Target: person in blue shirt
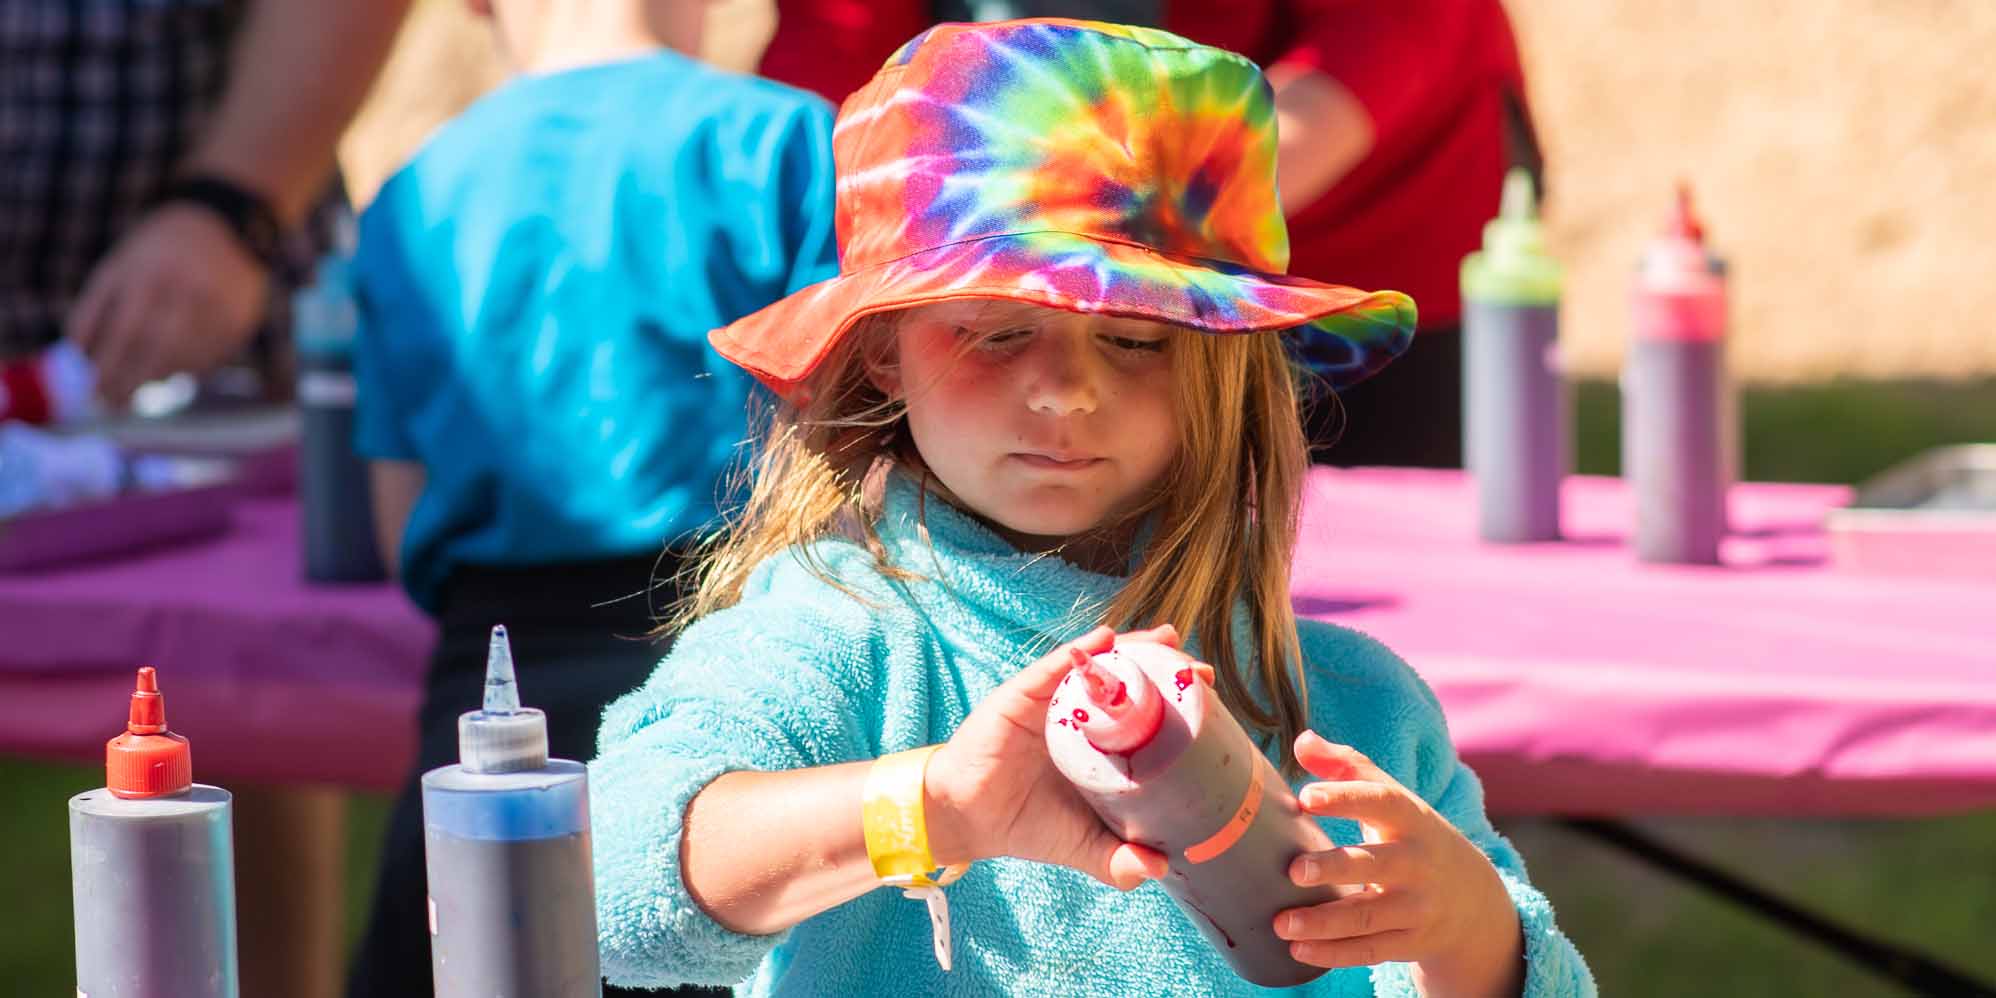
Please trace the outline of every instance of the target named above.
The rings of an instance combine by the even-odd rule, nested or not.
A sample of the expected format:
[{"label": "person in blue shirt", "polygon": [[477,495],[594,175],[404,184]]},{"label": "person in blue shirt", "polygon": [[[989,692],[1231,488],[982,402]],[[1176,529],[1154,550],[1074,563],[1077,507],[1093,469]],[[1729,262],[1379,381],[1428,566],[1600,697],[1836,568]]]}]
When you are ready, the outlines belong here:
[{"label": "person in blue shirt", "polygon": [[714,519],[744,433],[753,380],[710,351],[705,334],[836,272],[829,106],[781,84],[722,71],[695,61],[705,4],[696,0],[472,0],[518,74],[439,129],[364,212],[354,267],[363,323],[357,346],[356,448],[370,460],[383,547],[412,600],[441,624],[420,716],[419,760],[389,819],[373,913],[349,978],[354,998],[429,993],[430,967],[420,801],[415,780],[424,770],[457,761],[455,717],[479,704],[487,631],[508,624],[525,697],[548,714],[553,755],[586,760],[604,704],[644,682],[661,648],[645,637],[674,596],[681,555]]}]

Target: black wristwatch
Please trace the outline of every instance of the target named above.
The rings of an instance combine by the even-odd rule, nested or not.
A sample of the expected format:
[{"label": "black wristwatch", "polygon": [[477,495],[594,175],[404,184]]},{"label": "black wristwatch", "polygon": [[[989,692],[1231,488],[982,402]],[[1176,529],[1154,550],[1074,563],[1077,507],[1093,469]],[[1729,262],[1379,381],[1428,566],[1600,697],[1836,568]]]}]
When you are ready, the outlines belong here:
[{"label": "black wristwatch", "polygon": [[273,208],[263,196],[226,178],[211,174],[190,174],[171,181],[156,200],[156,204],[183,202],[201,205],[223,221],[247,251],[273,273],[283,273],[289,263],[284,250],[284,231]]}]

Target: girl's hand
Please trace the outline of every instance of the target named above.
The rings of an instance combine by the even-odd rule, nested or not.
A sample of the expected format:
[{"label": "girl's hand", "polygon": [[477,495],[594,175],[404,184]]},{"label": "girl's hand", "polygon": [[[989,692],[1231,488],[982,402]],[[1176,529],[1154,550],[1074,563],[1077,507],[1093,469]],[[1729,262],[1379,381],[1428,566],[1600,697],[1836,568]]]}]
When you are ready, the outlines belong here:
[{"label": "girl's hand", "polygon": [[1305,769],[1326,781],[1305,785],[1298,796],[1305,812],[1359,821],[1365,844],[1306,854],[1293,861],[1289,875],[1299,886],[1348,885],[1366,889],[1331,902],[1277,912],[1274,926],[1277,936],[1291,941],[1291,954],[1300,962],[1323,967],[1361,966],[1390,961],[1414,963],[1423,991],[1430,996],[1519,994],[1523,981],[1523,946],[1518,916],[1509,895],[1488,858],[1439,813],[1357,751],[1307,731],[1296,740],[1296,758]]},{"label": "girl's hand", "polygon": [[[1072,867],[1124,891],[1167,872],[1165,856],[1152,849],[1122,841],[1109,831],[1049,759],[1044,735],[1049,698],[1071,668],[1115,646],[1115,634],[1104,626],[1058,648],[1008,680],[979,704],[946,744],[931,757],[926,770],[926,813],[932,852],[943,865],[1003,855]],[[1176,648],[1180,640],[1175,630],[1168,626],[1123,635],[1125,641],[1150,641]]]}]

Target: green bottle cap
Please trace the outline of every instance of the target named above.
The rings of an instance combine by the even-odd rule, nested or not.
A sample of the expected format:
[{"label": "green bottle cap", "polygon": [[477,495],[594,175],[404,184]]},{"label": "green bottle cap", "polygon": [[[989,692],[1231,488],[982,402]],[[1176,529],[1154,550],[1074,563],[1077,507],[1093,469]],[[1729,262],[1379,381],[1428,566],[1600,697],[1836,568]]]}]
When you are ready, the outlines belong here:
[{"label": "green bottle cap", "polygon": [[1530,175],[1523,167],[1513,167],[1505,177],[1499,216],[1485,224],[1483,249],[1465,256],[1461,268],[1461,288],[1464,299],[1507,305],[1555,305],[1561,296],[1562,272],[1559,263],[1546,253]]}]

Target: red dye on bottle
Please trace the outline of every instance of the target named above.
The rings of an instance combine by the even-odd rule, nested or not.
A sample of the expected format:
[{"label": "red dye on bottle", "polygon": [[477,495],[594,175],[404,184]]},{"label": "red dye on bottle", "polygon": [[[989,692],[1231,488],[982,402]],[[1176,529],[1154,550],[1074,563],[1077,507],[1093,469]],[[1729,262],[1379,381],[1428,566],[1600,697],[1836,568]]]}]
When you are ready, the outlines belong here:
[{"label": "red dye on bottle", "polygon": [[1332,847],[1316,819],[1303,813],[1284,780],[1206,683],[1199,682],[1181,653],[1160,645],[1129,641],[1069,672],[1056,693],[1061,699],[1089,703],[1089,710],[1049,710],[1046,729],[1050,758],[1113,832],[1125,840],[1156,848],[1166,855],[1171,870],[1160,882],[1189,921],[1246,981],[1275,988],[1308,982],[1325,971],[1291,959],[1288,942],[1273,934],[1274,915],[1281,910],[1331,901],[1349,891],[1330,887],[1302,888],[1289,879],[1288,868],[1298,854]]}]

